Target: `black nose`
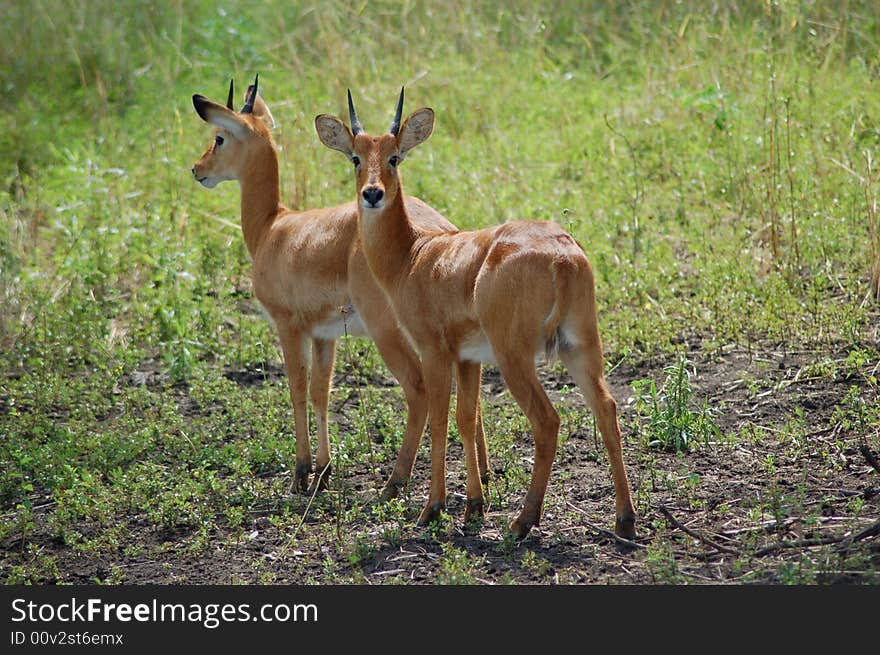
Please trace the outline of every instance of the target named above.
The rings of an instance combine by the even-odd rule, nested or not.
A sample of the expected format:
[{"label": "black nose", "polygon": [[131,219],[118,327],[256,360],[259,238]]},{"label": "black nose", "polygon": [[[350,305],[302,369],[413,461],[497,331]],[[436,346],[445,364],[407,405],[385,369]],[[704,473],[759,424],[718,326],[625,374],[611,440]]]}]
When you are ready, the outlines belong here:
[{"label": "black nose", "polygon": [[384,194],[382,189],[377,187],[366,187],[362,192],[363,197],[371,206],[375,206],[382,198]]}]

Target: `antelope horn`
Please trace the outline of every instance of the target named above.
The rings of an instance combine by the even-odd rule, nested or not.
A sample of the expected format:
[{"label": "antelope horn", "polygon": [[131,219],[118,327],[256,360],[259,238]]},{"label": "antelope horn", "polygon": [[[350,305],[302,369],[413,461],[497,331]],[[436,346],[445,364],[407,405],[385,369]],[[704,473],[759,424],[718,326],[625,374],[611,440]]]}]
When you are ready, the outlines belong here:
[{"label": "antelope horn", "polygon": [[357,117],[354,107],[351,94],[349,89],[347,89],[347,93],[351,126],[351,127],[354,136],[364,131]]},{"label": "antelope horn", "polygon": [[404,87],[402,87],[401,90],[397,107],[395,116],[390,128],[389,132],[396,137],[400,127],[400,123],[402,115],[402,111],[404,98]]},{"label": "antelope horn", "polygon": [[256,99],[258,91],[258,73],[255,77],[255,81],[253,85],[248,89],[249,93],[249,96],[244,106],[241,111],[241,113],[253,113],[255,99]]},{"label": "antelope horn", "polygon": [[234,85],[234,81],[235,80],[231,79],[229,89],[227,101],[226,105],[228,109],[233,110]]}]

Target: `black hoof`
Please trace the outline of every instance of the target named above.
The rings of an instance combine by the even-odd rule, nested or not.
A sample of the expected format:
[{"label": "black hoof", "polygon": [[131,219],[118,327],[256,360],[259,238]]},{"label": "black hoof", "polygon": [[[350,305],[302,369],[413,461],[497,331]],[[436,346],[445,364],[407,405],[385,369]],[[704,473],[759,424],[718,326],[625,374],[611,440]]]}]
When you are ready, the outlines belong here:
[{"label": "black hoof", "polygon": [[636,537],[635,524],[635,516],[631,514],[628,514],[621,517],[617,516],[615,523],[615,534],[620,537],[628,540],[632,540]]},{"label": "black hoof", "polygon": [[423,527],[428,525],[438,520],[446,508],[444,501],[432,504],[428,504],[423,510],[418,520],[417,525]]},{"label": "black hoof", "polygon": [[311,472],[311,464],[298,464],[295,470],[294,489],[299,492],[306,492],[309,487],[309,479]]},{"label": "black hoof", "polygon": [[484,498],[476,498],[474,499],[468,499],[465,509],[464,520],[465,524],[478,524],[482,523],[485,512]]},{"label": "black hoof", "polygon": [[536,516],[525,512],[523,512],[510,524],[509,529],[510,533],[518,540],[524,539],[529,533],[532,527],[538,526],[540,523],[540,515]]},{"label": "black hoof", "polygon": [[332,466],[329,464],[325,467],[319,467],[319,468],[311,484],[308,489],[308,493],[314,495],[329,488],[329,481],[332,470]]},{"label": "black hoof", "polygon": [[387,502],[396,498],[399,497],[400,493],[405,485],[403,482],[396,482],[388,481],[380,494],[380,498],[382,502]]}]

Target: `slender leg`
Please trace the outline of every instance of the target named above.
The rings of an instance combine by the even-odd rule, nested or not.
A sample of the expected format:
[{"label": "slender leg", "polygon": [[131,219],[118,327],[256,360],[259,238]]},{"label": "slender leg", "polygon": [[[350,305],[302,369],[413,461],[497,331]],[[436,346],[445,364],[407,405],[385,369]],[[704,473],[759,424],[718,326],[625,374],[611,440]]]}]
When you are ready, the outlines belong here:
[{"label": "slender leg", "polygon": [[[428,397],[422,362],[401,330],[385,295],[372,276],[363,253],[356,246],[349,263],[349,285],[353,300],[363,318],[369,334],[390,371],[398,381],[405,395],[407,406],[406,426],[401,446],[391,474],[381,494],[383,500],[395,499],[411,477],[419,446],[428,416]],[[488,459],[481,414],[478,414],[477,439],[481,476],[485,481],[488,474]]]},{"label": "slender leg", "polygon": [[401,490],[410,479],[428,414],[427,394],[425,388],[420,361],[397,327],[393,325],[375,337],[376,346],[390,371],[399,382],[404,393],[407,405],[406,427],[399,452],[391,474],[381,494],[381,498],[386,501],[397,497]]},{"label": "slender leg", "polygon": [[317,434],[317,452],[315,477],[309,492],[324,490],[328,485],[331,472],[331,458],[328,428],[328,412],[330,388],[335,357],[335,348],[336,344],[334,340],[312,339],[312,365],[309,386],[309,392],[316,420]]},{"label": "slender leg", "polygon": [[[488,457],[488,452],[483,422],[479,384],[479,379],[478,384],[476,406],[477,413],[476,420],[476,444],[480,475],[481,483],[487,486],[489,478]],[[481,379],[482,370],[480,366],[479,374]]]},{"label": "slender leg", "polygon": [[[395,339],[390,336],[376,340],[377,347],[390,371],[399,382],[405,395],[408,410],[406,427],[400,450],[390,477],[382,491],[382,499],[387,501],[398,496],[399,492],[410,479],[420,442],[427,421],[428,409],[428,402],[421,363],[416,355],[398,332]],[[488,465],[488,452],[482,416],[479,384],[482,370],[478,367],[476,385],[476,444],[480,479],[483,485],[488,483],[489,474]]]},{"label": "slender leg", "polygon": [[302,332],[290,325],[276,319],[276,323],[283,351],[289,389],[294,415],[296,447],[296,460],[294,484],[296,489],[303,491],[307,489],[312,465],[308,424],[308,402],[307,398],[308,368],[306,357],[306,339]]},{"label": "slender leg", "polygon": [[518,538],[524,538],[533,525],[539,525],[543,503],[556,450],[560,420],[537,376],[531,354],[524,357],[519,353],[510,353],[498,358],[499,368],[512,395],[528,418],[532,429],[535,446],[534,464],[531,481],[520,515],[510,526],[511,532]]},{"label": "slender leg", "polygon": [[560,357],[579,386],[594,414],[609,457],[615,491],[615,504],[616,512],[615,533],[619,536],[629,539],[635,538],[635,512],[631,497],[629,484],[622,456],[621,437],[617,414],[617,405],[607,388],[604,378],[604,363],[600,347],[582,347],[560,352]]},{"label": "slender leg", "polygon": [[479,417],[479,388],[481,376],[481,365],[476,363],[461,361],[456,364],[458,385],[457,390],[456,421],[462,440],[465,456],[467,475],[467,504],[464,517],[465,523],[475,520],[481,520],[484,513],[484,502],[476,434]]},{"label": "slender leg", "polygon": [[448,417],[452,378],[452,359],[446,354],[433,354],[423,358],[423,365],[428,401],[428,416],[431,438],[431,483],[428,501],[419,518],[418,525],[425,525],[437,519],[446,506],[446,450],[448,431]]}]

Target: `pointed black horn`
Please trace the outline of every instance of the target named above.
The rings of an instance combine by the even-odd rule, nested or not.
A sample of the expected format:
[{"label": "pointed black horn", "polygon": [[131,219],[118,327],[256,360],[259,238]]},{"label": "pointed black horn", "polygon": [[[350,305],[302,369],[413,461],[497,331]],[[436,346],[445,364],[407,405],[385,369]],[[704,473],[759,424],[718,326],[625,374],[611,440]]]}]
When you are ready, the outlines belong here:
[{"label": "pointed black horn", "polygon": [[358,119],[353,103],[350,89],[347,89],[347,94],[351,127],[353,135],[356,135],[364,131]]},{"label": "pointed black horn", "polygon": [[395,116],[390,128],[389,132],[396,137],[400,127],[400,123],[402,115],[402,111],[404,99],[404,87],[402,87],[401,90],[397,107]]},{"label": "pointed black horn", "polygon": [[244,106],[241,111],[241,113],[253,113],[254,103],[257,96],[258,90],[258,73],[255,77],[255,81],[253,85],[248,89],[249,93],[248,98]]},{"label": "pointed black horn", "polygon": [[234,110],[233,106],[234,90],[234,81],[235,80],[231,79],[229,89],[227,101],[226,105],[229,110]]}]

